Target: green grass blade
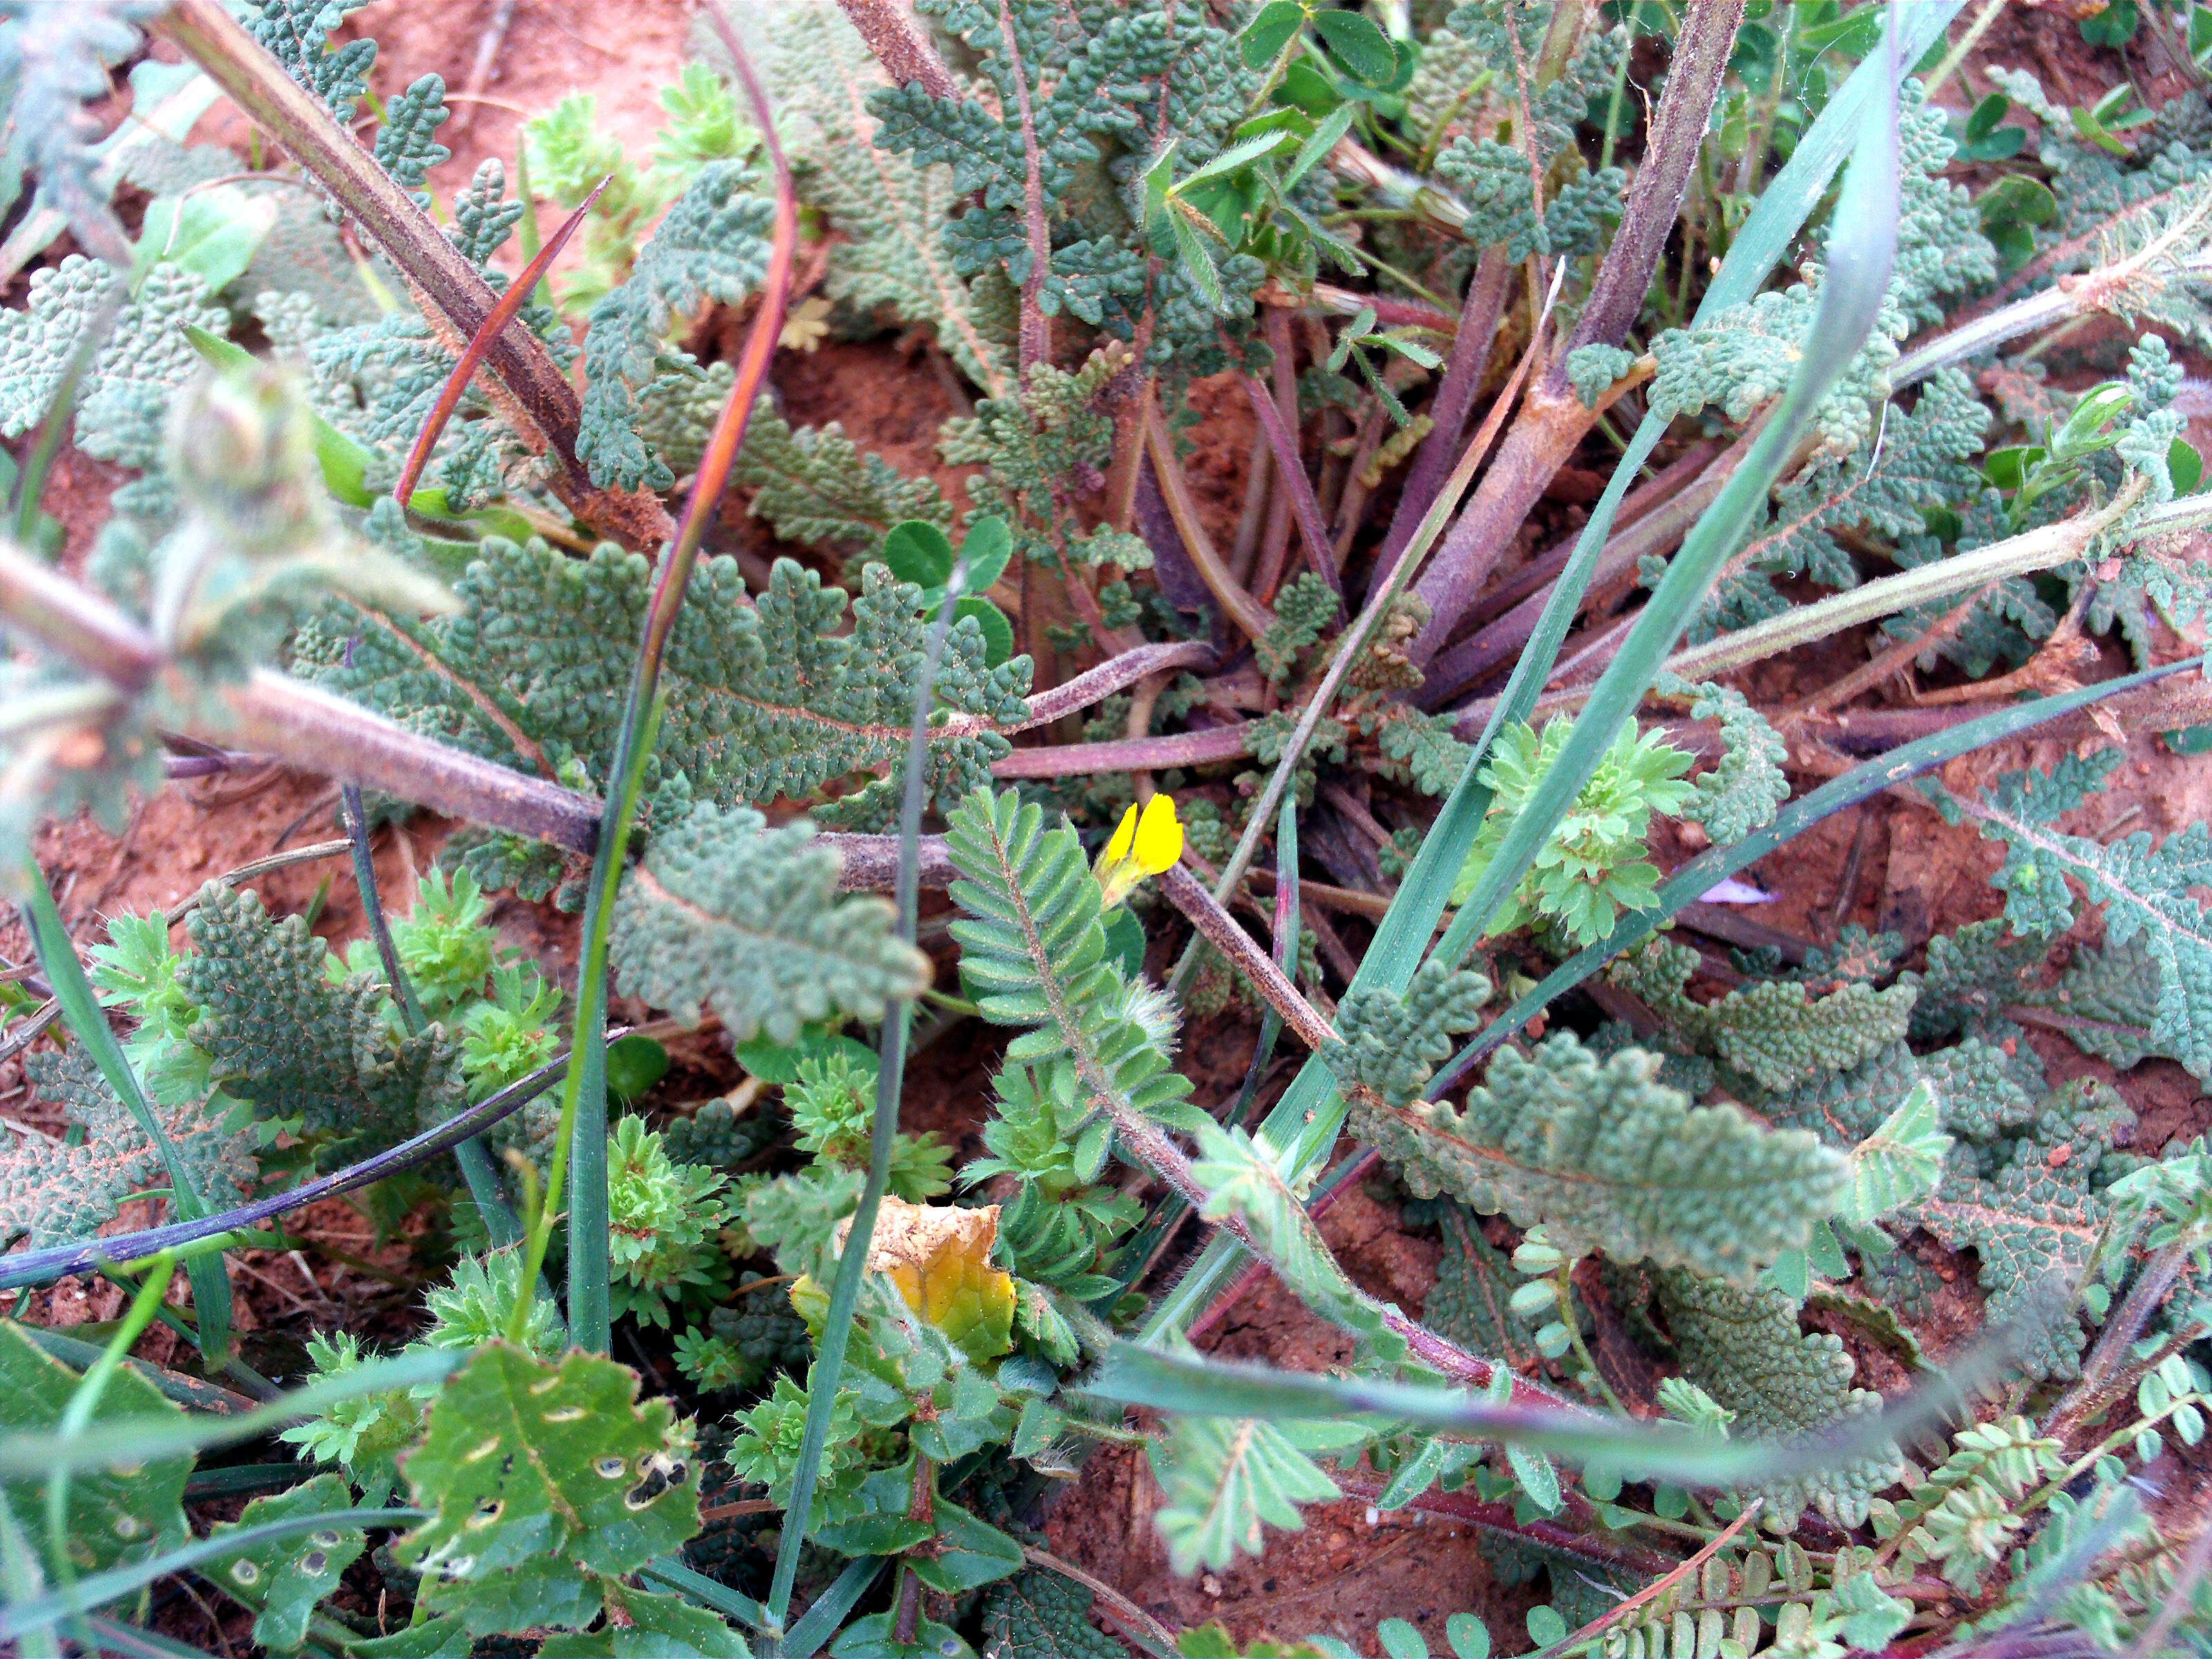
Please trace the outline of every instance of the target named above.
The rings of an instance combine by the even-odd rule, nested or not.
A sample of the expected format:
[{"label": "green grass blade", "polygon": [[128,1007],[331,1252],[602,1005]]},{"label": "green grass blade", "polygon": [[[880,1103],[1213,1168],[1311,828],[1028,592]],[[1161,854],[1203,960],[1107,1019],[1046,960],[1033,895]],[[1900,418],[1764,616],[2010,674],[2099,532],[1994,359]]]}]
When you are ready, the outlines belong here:
[{"label": "green grass blade", "polygon": [[[788,1608],[817,1481],[878,1210],[890,1180],[912,1011],[912,1000],[902,998],[886,1012],[879,1041],[877,1091],[867,1176],[838,1264],[817,1354],[808,1376],[809,1404],[789,1502],[786,1511],[765,1613],[771,1631],[781,1627]],[[927,793],[929,723],[935,681],[958,599],[966,586],[967,562],[956,559],[944,601],[928,633],[916,685],[903,781],[896,897],[898,936],[910,945],[917,935],[921,825]]]},{"label": "green grass blade", "polygon": [[116,1419],[89,1430],[63,1447],[48,1431],[0,1435],[0,1479],[45,1480],[63,1468],[78,1471],[113,1464],[148,1462],[254,1438],[319,1413],[331,1404],[382,1391],[439,1382],[467,1361],[469,1351],[424,1350],[368,1362],[355,1370],[322,1378],[253,1410],[227,1416],[193,1415],[141,1416]]},{"label": "green grass blade", "polygon": [[649,1560],[639,1571],[641,1577],[673,1591],[727,1618],[736,1619],[757,1630],[765,1619],[761,1604],[683,1564],[673,1555]]},{"label": "green grass blade", "polygon": [[1433,1099],[1559,995],[1582,981],[1608,960],[1662,927],[1683,907],[1825,818],[1983,746],[2017,737],[2039,725],[2118,694],[2205,664],[2203,659],[2191,659],[1999,711],[1899,747],[1856,768],[1784,808],[1771,824],[1729,847],[1714,848],[1678,869],[1657,890],[1656,906],[1626,915],[1609,938],[1574,955],[1500,1015],[1439,1073],[1426,1091]]},{"label": "green grass blade", "polygon": [[[27,892],[21,907],[49,984],[72,1033],[85,1047],[118,1100],[156,1149],[171,1184],[173,1206],[179,1220],[195,1221],[209,1214],[209,1206],[152,1110],[98,1001],[61,918],[42,869],[32,859],[28,863]],[[230,1285],[222,1257],[217,1255],[195,1259],[187,1265],[204,1363],[210,1370],[220,1370],[229,1358],[232,1310]]]},{"label": "green grass blade", "polygon": [[1442,961],[1459,963],[1522,878],[1638,705],[1756,514],[1822,401],[1868,338],[1887,288],[1895,251],[1899,198],[1897,117],[1893,87],[1865,124],[1832,222],[1826,275],[1814,319],[1790,386],[1745,459],[1691,532],[1592,693],[1556,762],[1536,785],[1436,951]]},{"label": "green grass blade", "polygon": [[0,1608],[0,1640],[14,1639],[27,1633],[51,1627],[79,1604],[98,1606],[120,1598],[161,1577],[185,1571],[204,1561],[299,1534],[328,1528],[392,1528],[429,1517],[431,1511],[405,1508],[357,1508],[289,1516],[194,1541],[141,1562],[113,1568],[79,1580],[73,1593],[55,1592]]},{"label": "green grass blade", "polygon": [[1107,1401],[1183,1414],[1275,1420],[1370,1419],[1379,1430],[1409,1425],[1524,1447],[1583,1465],[1596,1463],[1629,1476],[1709,1489],[1783,1479],[1881,1454],[1884,1448],[1958,1415],[1973,1385],[2001,1376],[2010,1344],[2000,1332],[1906,1396],[1824,1432],[1779,1440],[1726,1440],[1676,1425],[1547,1407],[1492,1403],[1484,1394],[1361,1377],[1299,1372],[1118,1343],[1083,1392]]},{"label": "green grass blade", "polygon": [[831,1585],[793,1626],[782,1649],[788,1659],[810,1659],[823,1645],[888,1564],[887,1557],[863,1557],[854,1559]]},{"label": "green grass blade", "polygon": [[[1476,780],[1493,726],[1506,719],[1525,719],[1553,665],[1622,499],[1669,422],[1650,414],[1638,428],[1587,525],[1501,700],[1497,716],[1435,821],[1355,976],[1353,987],[1405,988],[1447,908],[1449,890],[1488,810],[1492,793]],[[1736,235],[1698,315],[1752,298],[1782,258],[1820,199],[1875,105],[1894,97],[1896,70],[1880,46],[1847,79],[1767,188]],[[1293,1178],[1316,1168],[1336,1140],[1345,1110],[1325,1065],[1310,1060],[1267,1120],[1263,1129]],[[1147,1333],[1184,1325],[1205,1306],[1243,1256],[1237,1247],[1217,1238],[1156,1309],[1146,1327]],[[1964,0],[1927,0],[1892,14],[1900,26],[1896,64],[1911,64],[1939,39]]]}]

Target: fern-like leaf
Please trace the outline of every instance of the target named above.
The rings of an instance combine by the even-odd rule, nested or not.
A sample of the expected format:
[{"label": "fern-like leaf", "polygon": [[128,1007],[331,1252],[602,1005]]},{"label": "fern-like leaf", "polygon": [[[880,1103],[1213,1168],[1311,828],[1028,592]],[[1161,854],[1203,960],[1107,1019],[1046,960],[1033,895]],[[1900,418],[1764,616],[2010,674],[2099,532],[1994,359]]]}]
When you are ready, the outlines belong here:
[{"label": "fern-like leaf", "polygon": [[1880,991],[1863,981],[1848,981],[1822,994],[1799,981],[1773,979],[1746,986],[1709,1005],[1693,1001],[1684,989],[1698,960],[1690,948],[1654,939],[1640,952],[1618,962],[1607,975],[1614,984],[1639,997],[1657,1014],[1681,1048],[1712,1054],[1761,1091],[1783,1091],[1854,1066],[1905,1036],[1917,988],[1905,982]]},{"label": "fern-like leaf", "polygon": [[710,300],[738,306],[766,276],[772,202],[755,191],[755,171],[746,163],[721,161],[703,167],[641,253],[629,281],[594,305],[583,349],[587,378],[576,451],[599,487],[668,489],[675,477],[665,463],[650,454],[635,431],[639,392],[653,380],[671,330]]},{"label": "fern-like leaf", "polygon": [[960,876],[951,894],[969,915],[951,923],[966,975],[987,1020],[1033,1028],[1009,1045],[1008,1060],[1032,1065],[1066,1063],[1074,1067],[1086,1106],[1119,1121],[1146,1116],[1188,1128],[1208,1121],[1186,1103],[1192,1085],[1170,1066],[1171,1021],[1154,991],[1127,982],[1108,953],[1100,888],[1073,829],[1063,820],[1048,830],[1042,808],[1010,790],[995,796],[980,790],[955,807],[949,822],[947,849]]},{"label": "fern-like leaf", "polygon": [[733,472],[735,481],[755,490],[750,514],[769,521],[779,537],[795,541],[874,550],[894,526],[906,520],[922,519],[949,531],[954,514],[933,481],[905,477],[878,456],[859,449],[835,422],[819,428],[791,428],[765,395],[757,403]]},{"label": "fern-like leaf", "polygon": [[1596,1249],[1622,1262],[1646,1260],[1748,1285],[1775,1256],[1803,1246],[1811,1221],[1833,1212],[1849,1176],[1844,1161],[1804,1131],[1766,1131],[1734,1106],[1692,1107],[1686,1096],[1656,1082],[1660,1059],[1638,1050],[1624,1050],[1601,1064],[1570,1034],[1541,1043],[1528,1060],[1508,1048],[1493,1061],[1486,1084],[1471,1091],[1463,1112],[1441,1101],[1401,1110],[1361,1093],[1350,1099],[1352,1132],[1402,1167],[1407,1185],[1424,1198],[1445,1191],[1483,1213],[1504,1212],[1522,1227],[1543,1224],[1557,1246],[1574,1255]]},{"label": "fern-like leaf", "polygon": [[[1796,1300],[1773,1288],[1751,1290],[1674,1271],[1656,1275],[1657,1297],[1682,1359],[1684,1375],[1736,1417],[1730,1429],[1741,1436],[1787,1437],[1831,1427],[1842,1419],[1881,1409],[1881,1395],[1850,1387],[1855,1364],[1833,1334],[1800,1333]],[[1808,1503],[1841,1526],[1862,1524],[1873,1495],[1900,1478],[1902,1464],[1893,1449],[1754,1489],[1766,1498],[1774,1524],[1789,1528]]]},{"label": "fern-like leaf", "polygon": [[306,1132],[349,1146],[365,1138],[371,1148],[397,1142],[464,1109],[467,1100],[459,1044],[434,1024],[416,1035],[397,1038],[384,1016],[384,988],[366,975],[355,975],[334,984],[326,971],[329,952],[299,916],[272,920],[257,894],[210,883],[186,923],[195,950],[178,970],[178,985],[201,1010],[191,1039],[209,1058],[210,1077],[228,1093],[253,1103],[265,1117],[301,1119]]},{"label": "fern-like leaf", "polygon": [[1484,976],[1433,959],[1419,966],[1403,995],[1386,988],[1359,988],[1348,993],[1334,1022],[1340,1039],[1326,1048],[1322,1055],[1343,1086],[1366,1088],[1391,1107],[1404,1107],[1417,1098],[1437,1065],[1452,1053],[1451,1036],[1473,1028],[1492,989]]},{"label": "fern-like leaf", "polygon": [[2074,915],[2069,881],[2105,905],[2107,949],[2139,945],[2156,968],[2157,994],[2149,1033],[2151,1045],[2177,1059],[2199,1079],[2212,1079],[2212,920],[2191,890],[2212,886],[2212,830],[2200,821],[2155,844],[2148,832],[2136,832],[2109,845],[2051,828],[2054,818],[2080,805],[2117,764],[2121,751],[2110,749],[2086,761],[2066,756],[2047,775],[2020,771],[2002,775],[1980,804],[1942,798],[1948,816],[1969,816],[2008,849],[2004,865],[1992,880],[2007,896],[2007,918],[2016,932],[2056,934],[2070,927]]},{"label": "fern-like leaf", "polygon": [[[769,591],[750,605],[734,561],[716,558],[699,566],[670,641],[663,681],[669,693],[659,757],[689,777],[696,797],[724,805],[801,796],[854,771],[886,775],[878,784],[820,814],[854,823],[887,808],[903,767],[926,629],[920,590],[871,568],[842,634],[847,597],[792,561],[778,561]],[[301,642],[297,655],[321,684],[417,730],[511,767],[602,785],[619,726],[652,575],[646,559],[604,544],[587,560],[570,560],[544,545],[490,539],[456,586],[462,613],[422,626],[364,612]],[[937,672],[936,695],[950,714],[930,731],[932,793],[943,803],[985,780],[991,762],[1012,748],[994,726],[1024,714],[1028,659],[988,668],[985,640],[970,618],[954,624]]]},{"label": "fern-like leaf", "polygon": [[842,1015],[874,1022],[891,1000],[917,995],[930,980],[927,959],[896,936],[892,907],[876,896],[836,894],[838,860],[803,820],[769,830],[756,811],[702,804],[674,829],[654,835],[641,864],[625,875],[613,923],[610,957],[623,989],[692,1024],[710,1005],[734,1041],[744,1042],[763,1030],[776,1042],[793,1042],[805,1023]]},{"label": "fern-like leaf", "polygon": [[[136,1191],[167,1182],[161,1158],[79,1044],[64,1051],[26,1055],[25,1072],[41,1097],[61,1103],[67,1122],[83,1134],[57,1141],[19,1134],[0,1154],[0,1246],[21,1239],[33,1250],[91,1236],[112,1218],[118,1206]],[[239,1203],[256,1182],[252,1136],[237,1133],[198,1103],[173,1106],[149,1102],[180,1162],[210,1204],[219,1208]]]},{"label": "fern-like leaf", "polygon": [[1263,1420],[1192,1417],[1176,1419],[1166,1443],[1153,1442],[1149,1455],[1164,1500],[1155,1518],[1174,1571],[1188,1577],[1201,1565],[1216,1571],[1227,1567],[1239,1552],[1256,1557],[1264,1551],[1264,1526],[1294,1531],[1304,1528],[1298,1505],[1339,1497],[1336,1485],[1280,1427]]},{"label": "fern-like leaf", "polygon": [[826,287],[829,297],[865,313],[886,310],[903,324],[927,325],[959,369],[995,398],[1012,390],[1012,356],[1006,341],[981,325],[968,283],[942,246],[945,226],[966,205],[948,168],[922,165],[873,143],[878,121],[867,110],[868,97],[889,85],[888,78],[854,27],[834,4],[811,3],[768,8],[762,17],[768,47],[761,55],[763,76],[780,118],[791,121],[790,143],[802,199],[823,212],[844,238],[830,250]]}]

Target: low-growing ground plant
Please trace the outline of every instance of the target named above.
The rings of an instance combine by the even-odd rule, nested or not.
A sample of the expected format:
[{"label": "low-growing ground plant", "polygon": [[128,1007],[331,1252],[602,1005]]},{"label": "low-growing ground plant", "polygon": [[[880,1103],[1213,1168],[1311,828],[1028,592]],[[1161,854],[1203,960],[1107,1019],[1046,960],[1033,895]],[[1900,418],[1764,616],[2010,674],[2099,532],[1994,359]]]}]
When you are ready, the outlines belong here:
[{"label": "low-growing ground plant", "polygon": [[[2212,1399],[2212,1160],[2201,1109],[2145,1134],[2136,1068],[2212,1079],[2212,842],[2097,809],[2125,763],[2206,749],[2203,459],[2187,435],[2212,335],[2212,9],[2167,0],[2072,8],[2072,76],[1996,52],[2003,5],[934,0],[708,5],[650,154],[629,154],[582,91],[538,111],[456,191],[432,188],[453,95],[435,74],[398,83],[343,0],[0,3],[10,304],[1,313],[0,879],[21,924],[0,976],[0,1060],[20,1075],[0,1156],[0,1644],[15,1652],[405,1655],[912,1654],[2184,1655],[2212,1646],[2212,1536],[2189,1503]],[[1103,1457],[1133,1458],[1167,1566],[1209,1585],[1340,1498],[1479,1528],[1498,1595],[1350,1625],[1308,1598],[1252,1623],[1165,1623],[1167,1602],[1053,1552],[1054,1498]],[[57,893],[54,826],[87,811],[114,835],[164,786],[261,760],[331,780],[327,839],[235,869],[142,916]],[[1807,830],[1883,796],[1897,836],[1969,824],[1990,843],[1984,919],[1911,933],[1849,926],[1858,853],[1820,939],[1747,920]],[[238,1337],[246,1252],[298,1248],[331,1197],[403,1243],[403,1322],[313,1321],[280,1366]],[[955,401],[926,473],[793,416],[778,370],[829,339],[895,338]],[[1438,1251],[1419,1318],[1339,1261],[1321,1218],[1362,1184]],[[1222,1359],[1208,1333],[1266,1275],[1340,1339],[1327,1366]],[[344,859],[363,923],[341,951],[255,886],[273,868]],[[1253,415],[1233,539],[1191,461],[1208,420]],[[964,1044],[989,1098],[943,1107],[909,1079],[922,1044]],[[46,516],[64,445],[120,479],[91,522]],[[452,821],[428,867],[380,881],[374,838],[426,811]],[[65,1282],[120,1298],[112,1318],[71,1328],[39,1296]],[[236,150],[190,137],[226,98],[252,131]]]}]

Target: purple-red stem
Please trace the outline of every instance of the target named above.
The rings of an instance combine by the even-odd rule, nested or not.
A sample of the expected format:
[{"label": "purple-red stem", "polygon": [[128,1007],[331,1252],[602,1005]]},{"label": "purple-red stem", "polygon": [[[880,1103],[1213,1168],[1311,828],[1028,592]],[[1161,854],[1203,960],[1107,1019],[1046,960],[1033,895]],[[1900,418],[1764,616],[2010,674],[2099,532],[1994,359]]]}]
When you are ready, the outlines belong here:
[{"label": "purple-red stem", "polygon": [[507,325],[515,318],[544,275],[614,176],[611,173],[596,186],[510,284],[468,342],[410,449],[392,495],[405,508],[438,441],[481,362]]},{"label": "purple-red stem", "polygon": [[[1304,471],[1294,434],[1285,423],[1273,398],[1255,377],[1243,376],[1244,388],[1273,452],[1279,501],[1286,499],[1297,525],[1312,567],[1337,598],[1340,614],[1343,611],[1345,596],[1341,576],[1335,565],[1333,547],[1311,483]],[[1269,571],[1262,568],[1256,588],[1267,601],[1274,597]]]}]

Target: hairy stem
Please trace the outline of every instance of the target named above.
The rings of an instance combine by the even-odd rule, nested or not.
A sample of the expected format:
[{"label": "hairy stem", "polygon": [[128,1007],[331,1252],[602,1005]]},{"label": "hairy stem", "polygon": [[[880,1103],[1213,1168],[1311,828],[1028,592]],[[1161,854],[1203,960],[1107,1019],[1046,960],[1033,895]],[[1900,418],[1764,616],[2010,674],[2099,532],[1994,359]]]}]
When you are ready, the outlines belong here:
[{"label": "hairy stem", "polygon": [[[464,341],[479,332],[497,306],[498,295],[428,217],[312,94],[303,88],[230,15],[220,0],[177,0],[153,27],[173,40],[251,118],[337,200],[436,308],[447,325]],[[486,351],[485,363],[560,462],[563,492],[582,505],[594,495],[574,455],[580,416],[578,395],[541,342],[527,331],[501,331]]]},{"label": "hairy stem", "polygon": [[838,0],[847,17],[895,84],[903,87],[917,84],[932,98],[957,99],[960,94],[951,73],[915,22],[902,0]]}]

